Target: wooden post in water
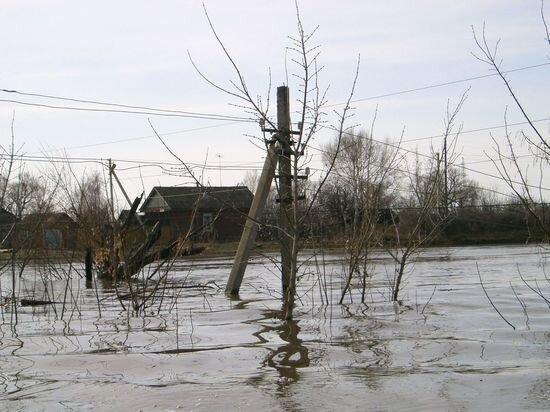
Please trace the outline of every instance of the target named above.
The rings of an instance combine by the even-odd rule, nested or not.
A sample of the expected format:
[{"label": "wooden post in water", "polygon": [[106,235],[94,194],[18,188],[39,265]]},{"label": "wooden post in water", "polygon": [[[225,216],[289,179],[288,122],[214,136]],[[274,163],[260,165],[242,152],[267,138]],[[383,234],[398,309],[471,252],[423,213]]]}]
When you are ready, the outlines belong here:
[{"label": "wooden post in water", "polygon": [[109,173],[109,182],[110,204],[110,235],[109,254],[110,274],[114,279],[116,275],[115,252],[115,224],[116,226],[114,211],[114,199],[113,176],[113,170],[114,170],[112,161],[109,157],[108,163]]},{"label": "wooden post in water", "polygon": [[276,151],[275,143],[270,143],[256,192],[253,199],[234,260],[225,291],[229,295],[238,295],[247,265],[251,250],[256,238],[258,230],[258,221],[264,209],[270,189],[278,159]]},{"label": "wooden post in water", "polygon": [[85,263],[85,278],[87,283],[89,282],[91,283],[93,279],[93,264],[92,251],[91,247],[87,247],[89,248],[86,248]]},{"label": "wooden post in water", "polygon": [[293,228],[292,218],[293,214],[292,207],[292,186],[290,120],[289,91],[288,86],[281,86],[277,88],[277,115],[279,140],[281,144],[281,154],[279,160],[279,199],[280,203],[279,214],[279,238],[281,251],[282,289],[283,295],[286,293],[290,283],[291,261],[291,249],[292,241],[290,232]]},{"label": "wooden post in water", "polygon": [[256,238],[258,227],[257,219],[260,217],[266,202],[277,165],[278,163],[280,208],[279,217],[279,239],[281,248],[282,286],[283,295],[288,289],[290,282],[291,260],[291,232],[293,228],[292,217],[292,190],[291,155],[289,91],[288,86],[279,86],[277,90],[277,130],[263,130],[274,133],[276,143],[270,143],[266,159],[257,189],[248,215],[225,291],[229,295],[237,295],[245,272],[252,246]]}]

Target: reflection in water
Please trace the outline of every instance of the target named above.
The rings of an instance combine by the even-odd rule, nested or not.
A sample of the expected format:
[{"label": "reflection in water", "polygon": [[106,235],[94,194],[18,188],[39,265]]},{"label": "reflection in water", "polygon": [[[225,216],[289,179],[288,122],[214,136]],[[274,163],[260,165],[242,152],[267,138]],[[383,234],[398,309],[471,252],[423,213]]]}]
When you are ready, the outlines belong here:
[{"label": "reflection in water", "polygon": [[308,349],[302,345],[302,340],[298,338],[300,328],[297,321],[293,320],[283,322],[278,326],[270,329],[278,333],[279,337],[286,343],[273,350],[269,357],[265,360],[264,364],[277,370],[281,378],[291,382],[299,380],[299,375],[298,370],[309,366],[310,362],[308,355]]},{"label": "reflection in water", "polygon": [[380,376],[391,367],[391,352],[389,349],[390,340],[375,335],[376,330],[381,326],[375,322],[370,322],[366,324],[361,324],[347,325],[342,328],[343,334],[339,341],[339,345],[349,348],[353,353],[357,354],[357,359],[354,365],[350,365],[344,373],[355,381],[359,381],[372,391],[380,388]]},{"label": "reflection in water", "polygon": [[[276,370],[278,377],[276,380],[275,396],[282,404],[281,406],[283,410],[294,411],[303,410],[299,406],[297,402],[292,399],[293,392],[291,389],[293,385],[299,382],[300,378],[300,374],[299,370],[310,366],[309,350],[303,343],[299,336],[300,330],[299,321],[294,320],[278,321],[272,325],[268,325],[262,324],[262,321],[277,319],[281,319],[283,315],[283,311],[271,311],[270,310],[262,312],[262,318],[257,322],[263,325],[261,329],[253,334],[263,343],[267,343],[266,348],[269,352],[262,362],[263,369],[267,371],[272,370]],[[261,387],[263,383],[271,384],[263,381],[267,379],[267,375],[262,375],[250,378],[249,381],[254,387]],[[275,348],[271,347],[269,336],[274,334],[278,335],[281,341]]]}]

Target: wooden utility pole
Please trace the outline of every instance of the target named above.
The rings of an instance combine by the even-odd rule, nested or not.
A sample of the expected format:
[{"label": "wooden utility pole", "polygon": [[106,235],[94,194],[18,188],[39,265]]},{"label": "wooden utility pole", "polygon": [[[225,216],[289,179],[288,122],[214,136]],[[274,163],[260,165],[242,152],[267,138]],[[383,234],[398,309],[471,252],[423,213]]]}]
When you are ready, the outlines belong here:
[{"label": "wooden utility pole", "polygon": [[442,212],[441,201],[440,186],[439,182],[440,178],[441,163],[440,157],[440,153],[436,151],[436,166],[437,168],[435,177],[436,181],[434,182],[435,186],[436,202],[436,210],[440,213]]},{"label": "wooden utility pole", "polygon": [[283,295],[286,293],[290,283],[292,235],[293,228],[292,195],[291,144],[290,121],[289,90],[287,86],[281,86],[277,88],[277,105],[278,139],[281,145],[281,153],[279,159],[279,198],[280,202],[279,223],[279,238],[281,250],[282,288]]},{"label": "wooden utility pole", "polygon": [[292,201],[291,142],[289,96],[289,90],[287,86],[279,86],[277,90],[277,130],[269,129],[262,129],[266,132],[274,133],[274,139],[269,145],[267,154],[263,169],[258,185],[245,225],[225,291],[229,295],[237,295],[246,269],[251,249],[256,239],[258,228],[258,219],[263,211],[275,173],[275,169],[278,163],[280,212],[279,217],[279,237],[281,248],[282,285],[283,295],[287,292],[291,279],[291,253],[293,224]]},{"label": "wooden utility pole", "polygon": [[114,223],[115,218],[114,211],[114,197],[113,178],[114,166],[111,159],[108,159],[109,177],[109,183],[110,201],[110,205],[111,219]]},{"label": "wooden utility pole", "polygon": [[276,152],[275,143],[270,143],[267,153],[263,168],[254,197],[252,202],[235,257],[230,275],[225,290],[226,294],[231,295],[238,295],[247,265],[251,250],[256,238],[259,226],[258,220],[263,212],[270,190],[278,160],[278,155]]},{"label": "wooden utility pole", "polygon": [[[132,208],[133,204],[133,201],[131,201],[120,180],[115,172],[116,164],[112,163],[112,165],[110,162],[110,176],[114,177],[118,185],[130,207]],[[144,230],[147,234],[147,230],[142,221],[139,215],[136,212],[135,217],[139,224]],[[113,190],[112,177],[110,180],[111,192],[111,196],[112,200],[111,204],[113,204],[114,199],[113,198]],[[113,213],[113,220],[114,218],[114,211]]]},{"label": "wooden utility pole", "polygon": [[449,210],[450,203],[449,200],[448,174],[448,166],[447,143],[447,133],[444,138],[444,149],[443,147],[444,153],[443,159],[444,165],[443,164],[444,170],[444,198],[445,206],[444,204],[445,210],[444,208],[445,217],[447,217]]},{"label": "wooden utility pole", "polygon": [[114,262],[115,260],[115,226],[114,203],[114,199],[113,176],[114,169],[111,158],[108,160],[109,174],[109,180],[110,202],[111,222],[109,253],[109,257],[111,276],[116,277],[116,271]]}]

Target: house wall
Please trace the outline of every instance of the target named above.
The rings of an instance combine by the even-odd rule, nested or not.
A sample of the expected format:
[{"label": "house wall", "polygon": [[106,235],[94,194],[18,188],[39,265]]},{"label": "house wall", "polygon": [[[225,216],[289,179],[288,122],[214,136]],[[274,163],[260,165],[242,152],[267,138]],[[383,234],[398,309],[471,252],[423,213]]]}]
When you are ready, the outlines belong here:
[{"label": "house wall", "polygon": [[218,218],[214,224],[214,230],[215,240],[220,241],[237,241],[240,239],[244,225],[246,221],[246,217],[247,211],[240,213],[235,210],[229,210],[223,212]]},{"label": "house wall", "polygon": [[63,249],[72,250],[77,247],[77,229],[75,223],[59,222],[53,222],[51,223],[20,223],[16,226],[13,238],[13,246],[17,248],[30,249]]},{"label": "house wall", "polygon": [[163,212],[168,211],[171,209],[170,208],[166,201],[157,193],[155,193],[149,200],[147,203],[146,207],[143,207],[144,211],[159,212]]},{"label": "house wall", "polygon": [[[235,241],[240,239],[243,227],[246,220],[246,213],[243,214],[233,210],[229,210],[221,213],[212,226],[203,228],[200,232],[195,233],[191,240],[204,242],[215,241]],[[161,213],[152,213],[148,214],[146,219],[148,227],[152,227],[157,220],[161,225],[161,236],[157,244],[165,246],[171,243],[180,237],[184,237],[187,234],[191,224],[192,211],[169,211]],[[196,213],[193,227],[198,228],[203,225],[205,214],[209,214],[213,217],[217,216],[219,210],[201,210]]]}]

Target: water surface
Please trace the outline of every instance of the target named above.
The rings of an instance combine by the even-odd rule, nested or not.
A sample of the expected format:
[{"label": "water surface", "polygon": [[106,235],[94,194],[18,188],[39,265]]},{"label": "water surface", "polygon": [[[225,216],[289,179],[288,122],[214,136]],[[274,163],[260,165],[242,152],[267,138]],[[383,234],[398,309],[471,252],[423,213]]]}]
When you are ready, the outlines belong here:
[{"label": "water surface", "polygon": [[[407,276],[398,305],[388,301],[392,264],[382,253],[374,255],[365,303],[361,305],[359,289],[341,305],[336,304],[343,286],[341,256],[304,253],[295,321],[280,322],[280,282],[275,264],[267,257],[255,259],[247,270],[239,299],[230,300],[222,293],[231,265],[231,259],[177,261],[165,282],[151,297],[144,312],[133,314],[129,300],[116,298],[131,292],[124,286],[99,281],[89,286],[78,274],[82,267],[29,265],[17,287],[18,298],[52,300],[58,303],[18,307],[17,324],[7,296],[11,295],[9,272],[1,275],[2,296],[0,346],[0,410],[159,410],[327,411],[340,410],[546,410],[550,408],[550,311],[548,303],[534,291],[550,299],[550,284],[543,272],[549,254],[535,246],[501,246],[491,247],[433,248],[419,255]],[[486,290],[495,305],[516,330],[509,326],[492,307],[481,288],[476,263]],[[133,285],[135,291],[146,285],[139,282]]]}]

